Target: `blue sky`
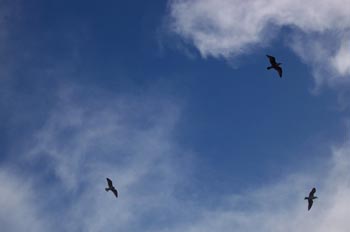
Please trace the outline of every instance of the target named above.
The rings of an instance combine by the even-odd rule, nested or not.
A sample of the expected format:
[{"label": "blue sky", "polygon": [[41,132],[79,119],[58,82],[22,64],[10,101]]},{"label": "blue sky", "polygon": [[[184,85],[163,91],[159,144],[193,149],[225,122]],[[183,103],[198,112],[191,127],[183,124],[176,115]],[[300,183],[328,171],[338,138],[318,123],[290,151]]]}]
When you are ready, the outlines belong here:
[{"label": "blue sky", "polygon": [[[345,1],[311,0],[304,4],[297,4],[293,1],[271,1],[267,7],[263,1],[214,0],[128,1],[41,1],[27,2],[19,0],[0,3],[0,129],[0,223],[6,231],[136,231],[169,232],[244,231],[297,231],[301,230],[344,231],[350,226],[348,220],[350,148],[348,137],[349,117],[350,37],[349,8]],[[281,80],[275,71],[267,71],[268,61],[266,54],[274,55],[283,65],[284,74]],[[320,198],[309,213],[303,199],[314,185]],[[118,200],[104,191],[106,176],[113,180],[120,193]]]}]

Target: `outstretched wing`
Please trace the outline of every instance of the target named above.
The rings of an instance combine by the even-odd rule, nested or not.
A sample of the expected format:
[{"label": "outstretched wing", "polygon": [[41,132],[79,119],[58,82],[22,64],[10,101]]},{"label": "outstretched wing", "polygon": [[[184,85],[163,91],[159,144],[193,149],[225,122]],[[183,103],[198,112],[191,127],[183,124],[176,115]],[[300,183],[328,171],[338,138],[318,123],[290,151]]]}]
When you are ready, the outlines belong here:
[{"label": "outstretched wing", "polygon": [[278,73],[280,78],[282,78],[282,69],[283,68],[279,67],[274,68],[276,69]]},{"label": "outstretched wing", "polygon": [[118,191],[114,188],[113,187],[112,191],[116,197],[117,199],[118,197]]},{"label": "outstretched wing", "polygon": [[316,191],[316,188],[313,188],[309,194],[309,198],[313,198]]},{"label": "outstretched wing", "polygon": [[276,64],[276,60],[275,57],[269,55],[265,55],[268,57],[271,64],[272,65]]},{"label": "outstretched wing", "polygon": [[313,204],[313,200],[312,199],[308,199],[308,210],[310,210]]},{"label": "outstretched wing", "polygon": [[112,180],[109,179],[109,178],[105,178],[107,179],[108,186],[109,188],[113,188],[113,184]]}]

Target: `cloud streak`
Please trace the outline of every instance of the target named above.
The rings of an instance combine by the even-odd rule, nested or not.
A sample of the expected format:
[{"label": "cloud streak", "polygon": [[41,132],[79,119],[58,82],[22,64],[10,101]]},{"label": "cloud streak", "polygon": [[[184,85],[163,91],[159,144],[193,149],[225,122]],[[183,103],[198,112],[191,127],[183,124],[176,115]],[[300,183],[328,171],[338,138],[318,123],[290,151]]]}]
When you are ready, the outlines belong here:
[{"label": "cloud streak", "polygon": [[[284,177],[280,182],[270,184],[259,189],[254,189],[242,195],[234,196],[229,197],[223,204],[211,209],[205,209],[198,212],[200,216],[198,220],[169,231],[173,232],[182,231],[196,232],[223,231],[237,231],[252,232],[258,230],[264,232],[271,231],[276,232],[285,231],[289,232],[306,230],[309,231],[346,231],[350,224],[347,218],[350,211],[347,206],[350,202],[350,176],[349,172],[350,156],[350,145],[347,143],[339,147],[333,149],[332,157],[328,166],[329,170],[322,170],[321,173],[308,171],[303,173],[293,174],[288,177]],[[307,202],[302,198],[307,195],[315,183],[317,183],[317,194],[320,198],[315,201],[314,207],[310,211],[307,211]]]}]

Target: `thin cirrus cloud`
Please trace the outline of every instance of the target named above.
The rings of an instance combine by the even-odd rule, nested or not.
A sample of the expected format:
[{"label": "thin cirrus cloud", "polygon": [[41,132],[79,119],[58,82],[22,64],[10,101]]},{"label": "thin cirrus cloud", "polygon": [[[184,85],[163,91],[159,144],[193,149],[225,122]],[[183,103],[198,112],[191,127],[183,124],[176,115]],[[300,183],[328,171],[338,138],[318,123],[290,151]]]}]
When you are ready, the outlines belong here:
[{"label": "thin cirrus cloud", "polygon": [[[60,93],[57,102],[40,129],[34,132],[28,141],[16,141],[16,146],[23,146],[23,152],[19,152],[17,161],[12,159],[10,164],[0,172],[1,183],[4,187],[0,189],[0,210],[1,220],[7,231],[55,231],[139,231],[172,232],[187,231],[191,232],[228,231],[285,231],[314,230],[323,232],[334,231],[346,231],[350,225],[348,218],[350,199],[350,147],[348,143],[334,147],[326,164],[320,164],[328,169],[318,171],[314,167],[309,170],[291,174],[265,186],[248,190],[240,194],[213,195],[213,200],[218,201],[216,205],[208,204],[197,197],[189,201],[185,198],[192,192],[185,192],[186,186],[195,183],[211,185],[204,180],[193,181],[192,169],[196,169],[193,154],[176,143],[175,130],[182,109],[176,103],[149,97],[118,96],[74,88]],[[317,199],[311,211],[307,212],[307,202],[303,199],[315,184],[317,188]],[[116,200],[113,195],[104,191],[107,176],[113,179],[121,197]]]},{"label": "thin cirrus cloud", "polygon": [[[139,231],[143,229],[151,228],[155,223],[160,229],[162,222],[172,215],[178,215],[181,210],[174,203],[176,186],[185,181],[187,174],[186,167],[192,155],[177,145],[173,137],[174,129],[179,113],[177,106],[169,101],[159,100],[154,97],[135,97],[131,95],[117,96],[113,94],[97,93],[99,91],[70,87],[60,93],[56,103],[41,128],[35,131],[24,141],[16,141],[16,145],[23,149],[16,149],[16,160],[12,159],[7,164],[12,169],[5,169],[0,174],[3,186],[0,190],[0,212],[2,225],[6,225],[6,231],[110,231]],[[116,199],[112,194],[105,192],[106,177],[110,177],[119,191],[120,198]],[[185,156],[187,163],[182,163]]]},{"label": "thin cirrus cloud", "polygon": [[346,0],[297,1],[291,0],[250,1],[228,0],[171,0],[169,6],[170,28],[188,41],[192,42],[204,57],[208,56],[229,58],[248,52],[258,46],[265,46],[279,35],[278,31],[284,27],[290,27],[291,31],[286,40],[289,46],[306,63],[311,65],[316,83],[316,87],[326,84],[334,85],[349,80],[350,72],[349,54],[350,42],[349,38],[350,32],[350,6]]}]

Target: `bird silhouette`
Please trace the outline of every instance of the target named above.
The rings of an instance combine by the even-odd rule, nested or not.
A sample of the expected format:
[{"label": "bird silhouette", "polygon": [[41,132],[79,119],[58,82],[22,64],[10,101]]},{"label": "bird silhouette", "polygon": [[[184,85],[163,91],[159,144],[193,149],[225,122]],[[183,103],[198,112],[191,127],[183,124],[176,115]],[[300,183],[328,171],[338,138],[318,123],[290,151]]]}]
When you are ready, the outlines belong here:
[{"label": "bird silhouette", "polygon": [[277,63],[275,57],[268,55],[266,55],[269,59],[271,66],[267,67],[268,70],[273,68],[274,69],[278,72],[280,79],[282,76],[282,68],[279,66],[283,63]]},{"label": "bird silhouette", "polygon": [[105,178],[107,179],[108,188],[105,188],[105,189],[107,192],[111,190],[118,199],[118,192],[114,186],[113,185],[112,179],[111,181],[109,178]]},{"label": "bird silhouette", "polygon": [[309,196],[304,198],[306,200],[308,200],[308,210],[310,210],[313,204],[313,200],[317,198],[317,196],[314,196],[315,192],[316,192],[316,188],[313,188],[309,194]]}]

